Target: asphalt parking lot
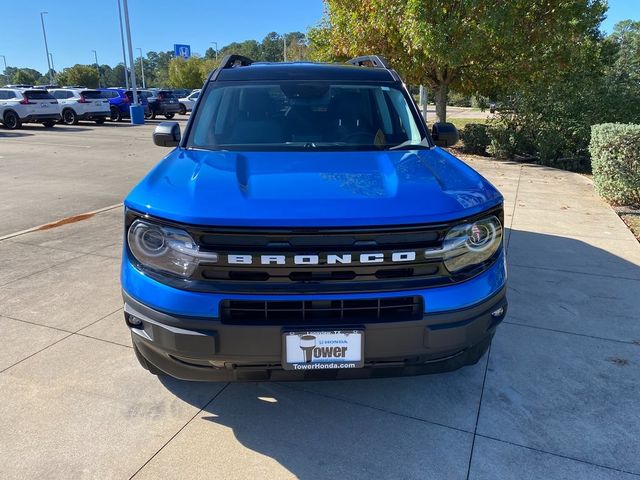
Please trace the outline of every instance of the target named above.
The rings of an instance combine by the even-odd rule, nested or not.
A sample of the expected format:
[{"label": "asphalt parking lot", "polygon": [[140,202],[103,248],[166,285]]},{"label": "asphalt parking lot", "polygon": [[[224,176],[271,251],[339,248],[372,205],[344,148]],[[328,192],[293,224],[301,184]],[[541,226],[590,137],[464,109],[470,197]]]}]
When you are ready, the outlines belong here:
[{"label": "asphalt parking lot", "polygon": [[574,173],[507,162],[467,160],[505,194],[509,275],[509,313],[488,354],[475,366],[442,375],[335,382],[211,384],[191,383],[151,376],[136,363],[122,315],[118,275],[122,233],[120,200],[142,175],[168,151],[151,145],[152,124],[138,127],[79,125],[46,131],[37,125],[15,132],[0,131],[0,237],[79,213],[104,210],[84,220],[0,239],[0,327],[4,340],[0,363],[0,478],[254,478],[629,479],[640,477],[640,246],[615,213],[594,194],[590,179]]}]

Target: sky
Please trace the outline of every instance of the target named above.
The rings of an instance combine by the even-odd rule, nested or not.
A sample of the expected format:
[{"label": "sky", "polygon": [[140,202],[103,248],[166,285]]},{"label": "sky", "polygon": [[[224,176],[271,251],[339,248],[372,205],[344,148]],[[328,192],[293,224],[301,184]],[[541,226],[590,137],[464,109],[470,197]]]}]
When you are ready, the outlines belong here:
[{"label": "sky", "polygon": [[[323,0],[129,0],[129,8],[133,48],[142,48],[143,52],[172,50],[175,43],[191,45],[192,52],[202,54],[216,41],[219,48],[231,42],[252,39],[260,40],[271,31],[282,33],[307,30],[321,19],[323,11]],[[2,8],[2,31],[0,35],[0,55],[4,55],[8,66],[30,67],[45,73],[47,65],[39,12],[48,11],[44,17],[48,43],[56,71],[78,63],[88,64],[95,62],[92,50],[96,50],[99,63],[113,66],[122,61],[122,53],[117,6],[117,0],[26,0],[14,8]],[[609,0],[608,17],[601,27],[606,33],[611,32],[615,23],[624,19],[640,20],[640,0]],[[0,8],[4,3],[13,4],[13,0],[0,0]]]}]

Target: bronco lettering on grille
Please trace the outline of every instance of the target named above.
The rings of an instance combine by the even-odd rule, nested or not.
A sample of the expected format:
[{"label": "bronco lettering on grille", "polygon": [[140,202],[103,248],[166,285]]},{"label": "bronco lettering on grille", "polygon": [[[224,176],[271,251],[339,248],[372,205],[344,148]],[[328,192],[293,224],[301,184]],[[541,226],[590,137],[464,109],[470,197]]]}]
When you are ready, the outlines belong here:
[{"label": "bronco lettering on grille", "polygon": [[311,254],[285,255],[267,255],[227,254],[227,264],[250,265],[254,264],[265,265],[313,265],[326,264],[330,265],[343,264],[352,264],[357,263],[362,264],[391,262],[398,263],[416,261],[416,251],[404,251],[384,254],[386,253],[378,252],[370,252],[359,254],[329,254],[321,255]]}]

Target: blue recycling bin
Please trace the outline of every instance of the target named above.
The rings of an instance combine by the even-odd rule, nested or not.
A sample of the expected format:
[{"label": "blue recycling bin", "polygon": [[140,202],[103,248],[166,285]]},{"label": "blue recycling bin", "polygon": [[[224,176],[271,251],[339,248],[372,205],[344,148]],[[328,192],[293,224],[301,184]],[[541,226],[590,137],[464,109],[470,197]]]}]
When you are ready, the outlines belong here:
[{"label": "blue recycling bin", "polygon": [[144,124],[144,107],[141,105],[130,105],[130,117],[132,125],[140,125]]}]

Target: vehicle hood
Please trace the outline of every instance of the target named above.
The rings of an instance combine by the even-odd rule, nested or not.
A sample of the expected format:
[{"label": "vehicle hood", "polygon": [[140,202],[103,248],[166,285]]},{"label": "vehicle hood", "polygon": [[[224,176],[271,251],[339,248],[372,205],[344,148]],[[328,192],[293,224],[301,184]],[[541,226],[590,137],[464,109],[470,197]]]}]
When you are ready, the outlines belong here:
[{"label": "vehicle hood", "polygon": [[461,161],[436,146],[428,150],[345,152],[242,152],[175,149],[154,168],[133,190],[124,201],[127,207],[149,215],[189,224],[217,226],[311,227],[373,226],[430,223],[449,221],[475,214],[501,203],[503,197],[489,182]]}]

